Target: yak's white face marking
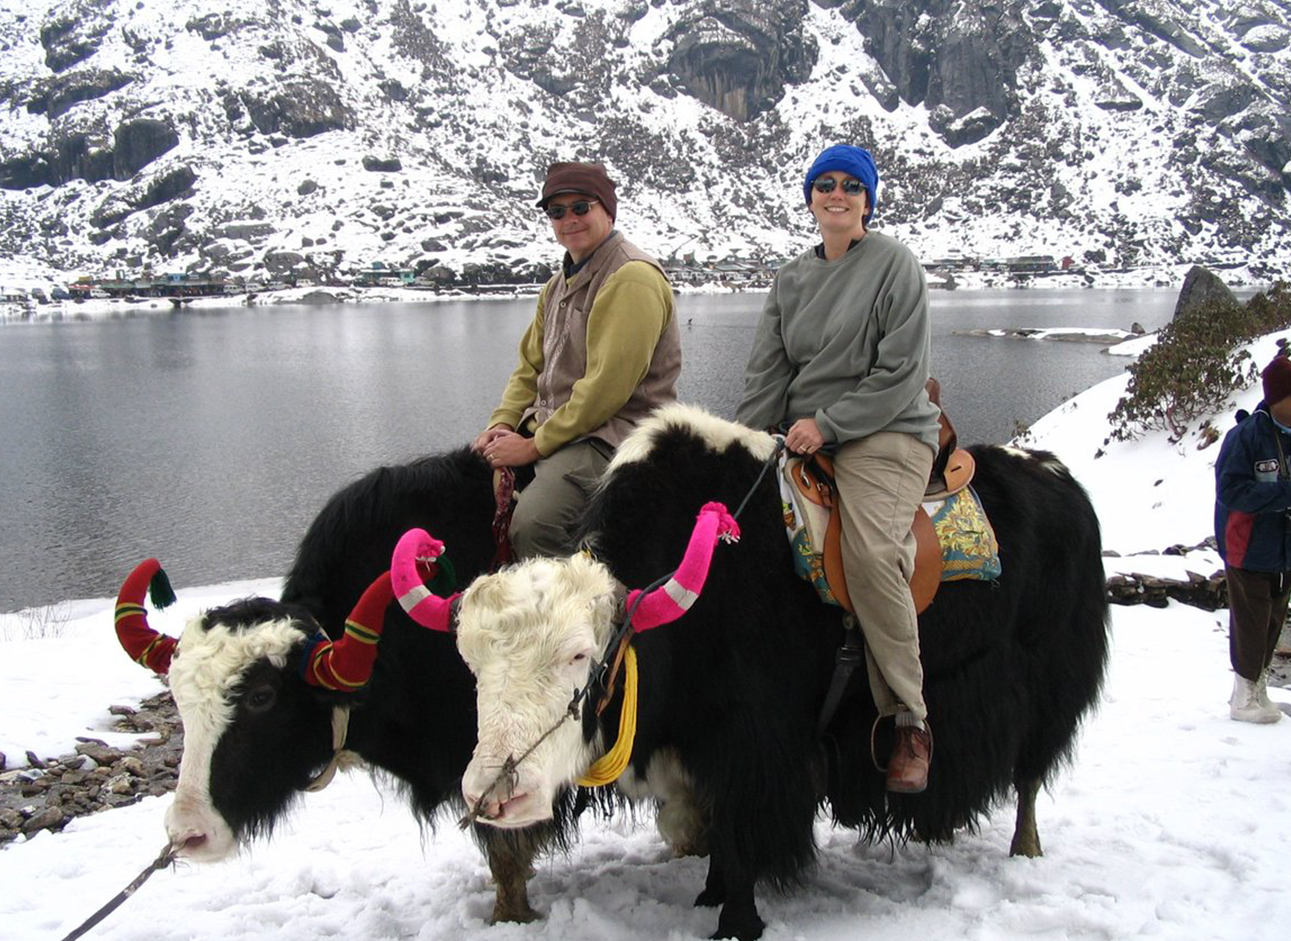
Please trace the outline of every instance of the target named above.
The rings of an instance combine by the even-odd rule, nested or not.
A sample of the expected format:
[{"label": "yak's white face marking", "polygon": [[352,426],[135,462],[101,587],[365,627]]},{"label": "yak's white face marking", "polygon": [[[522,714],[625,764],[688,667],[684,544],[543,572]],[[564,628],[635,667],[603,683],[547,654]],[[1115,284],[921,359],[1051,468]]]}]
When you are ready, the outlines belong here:
[{"label": "yak's white face marking", "polygon": [[[582,554],[568,559],[532,559],[510,569],[477,579],[463,596],[459,611],[457,642],[459,651],[477,679],[478,745],[463,778],[463,795],[472,809],[484,794],[481,808],[489,823],[504,827],[519,827],[550,818],[558,789],[582,775],[600,753],[601,742],[584,743],[581,720],[564,719],[574,693],[588,682],[591,668],[611,636],[615,583],[605,567]],[[559,726],[518,767],[513,780],[501,780],[487,793],[507,758],[519,758],[553,726]]]},{"label": "yak's white face marking", "polygon": [[698,435],[716,452],[723,453],[733,445],[740,445],[759,461],[767,459],[774,450],[775,442],[771,435],[718,417],[698,407],[676,403],[658,408],[649,415],[619,447],[607,470],[607,474],[622,465],[643,460],[654,450],[656,439],[670,428],[678,427],[690,430]]},{"label": "yak's white face marking", "polygon": [[184,732],[184,749],[174,801],[166,813],[165,825],[172,843],[185,857],[200,861],[213,861],[226,857],[236,849],[237,841],[230,827],[215,808],[209,791],[213,752],[233,717],[232,695],[250,665],[267,658],[275,667],[284,667],[291,649],[302,641],[301,631],[289,620],[275,621],[235,632],[220,624],[205,628],[203,614],[188,621],[177,645],[169,673],[170,687],[181,716]]}]

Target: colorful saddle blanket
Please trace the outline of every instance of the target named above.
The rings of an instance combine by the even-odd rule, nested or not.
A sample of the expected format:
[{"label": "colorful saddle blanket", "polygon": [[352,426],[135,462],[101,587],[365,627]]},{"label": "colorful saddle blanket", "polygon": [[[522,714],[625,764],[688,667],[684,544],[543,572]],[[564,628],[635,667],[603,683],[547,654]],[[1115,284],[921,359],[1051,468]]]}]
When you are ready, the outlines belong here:
[{"label": "colorful saddle blanket", "polygon": [[[979,499],[970,485],[938,501],[923,504],[917,513],[914,528],[919,545],[913,591],[920,612],[931,602],[937,582],[967,579],[995,580],[1002,573],[996,536]],[[826,570],[836,579],[841,576],[841,566],[836,559],[826,563],[826,545],[839,539],[835,531],[827,541],[831,508],[805,496],[802,487],[793,484],[795,470],[792,464],[786,474],[784,467],[778,476],[785,527],[793,553],[795,571],[813,586],[823,601],[851,609],[844,585],[838,594],[832,589]],[[940,573],[935,573],[938,546],[940,551]]]}]

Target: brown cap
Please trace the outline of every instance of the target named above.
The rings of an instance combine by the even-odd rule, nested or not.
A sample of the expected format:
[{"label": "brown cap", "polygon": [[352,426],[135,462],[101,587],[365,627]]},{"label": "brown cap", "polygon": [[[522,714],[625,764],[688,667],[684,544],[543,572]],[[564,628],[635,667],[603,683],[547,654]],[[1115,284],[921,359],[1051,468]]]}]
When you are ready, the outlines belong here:
[{"label": "brown cap", "polygon": [[615,184],[608,176],[602,163],[558,162],[549,166],[542,192],[542,197],[536,206],[544,208],[549,200],[557,195],[568,193],[584,194],[596,198],[602,205],[612,220],[616,217],[617,201],[614,193]]},{"label": "brown cap", "polygon": [[1264,369],[1262,375],[1262,381],[1265,405],[1271,406],[1291,394],[1291,360],[1279,353]]}]

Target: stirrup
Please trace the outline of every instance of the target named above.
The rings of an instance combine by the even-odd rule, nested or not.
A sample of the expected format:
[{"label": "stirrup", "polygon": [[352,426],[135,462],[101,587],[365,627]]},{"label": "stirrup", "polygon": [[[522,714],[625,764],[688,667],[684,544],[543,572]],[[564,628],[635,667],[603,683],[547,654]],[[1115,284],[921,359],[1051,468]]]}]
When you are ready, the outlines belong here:
[{"label": "stirrup", "polygon": [[877,770],[882,774],[886,774],[888,769],[887,766],[880,763],[877,757],[876,748],[877,732],[880,722],[886,717],[879,715],[875,720],[872,726],[870,738],[870,750],[872,762]]}]

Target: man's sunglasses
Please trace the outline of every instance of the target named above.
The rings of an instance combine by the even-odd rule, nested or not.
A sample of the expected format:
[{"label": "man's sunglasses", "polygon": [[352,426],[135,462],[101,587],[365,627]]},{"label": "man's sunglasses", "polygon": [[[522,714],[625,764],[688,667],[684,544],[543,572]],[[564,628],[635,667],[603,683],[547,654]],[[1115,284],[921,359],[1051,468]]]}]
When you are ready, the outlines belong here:
[{"label": "man's sunglasses", "polygon": [[551,220],[561,220],[566,214],[567,210],[572,210],[573,214],[580,217],[586,215],[590,210],[591,206],[599,202],[596,198],[591,200],[580,200],[568,205],[550,205],[544,208],[545,213]]},{"label": "man's sunglasses", "polygon": [[[823,194],[832,193],[839,181],[832,177],[822,177],[815,180],[812,185],[815,190]],[[859,180],[849,177],[841,182],[843,192],[848,195],[857,195],[865,189],[864,184]]]}]

